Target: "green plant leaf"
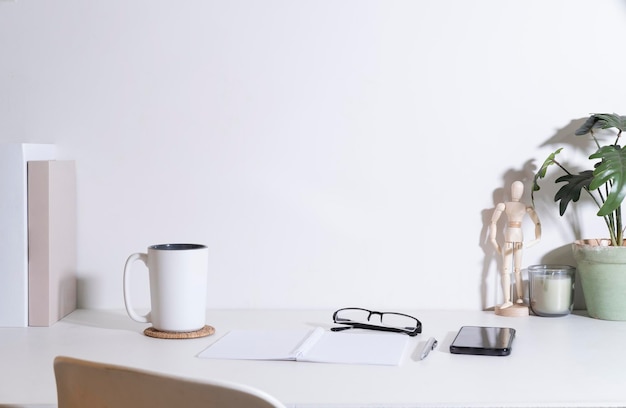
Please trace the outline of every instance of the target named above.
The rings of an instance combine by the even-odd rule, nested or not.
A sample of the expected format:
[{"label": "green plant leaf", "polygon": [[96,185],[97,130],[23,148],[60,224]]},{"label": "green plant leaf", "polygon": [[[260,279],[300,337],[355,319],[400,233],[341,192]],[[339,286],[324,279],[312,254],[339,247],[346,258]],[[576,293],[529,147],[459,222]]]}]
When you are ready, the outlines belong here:
[{"label": "green plant leaf", "polygon": [[597,115],[593,115],[588,118],[587,119],[584,124],[580,126],[578,130],[576,130],[575,135],[580,136],[588,134],[592,129],[599,119],[595,116]]},{"label": "green plant leaf", "polygon": [[610,190],[605,201],[598,212],[598,216],[605,216],[611,213],[620,207],[626,195],[626,149],[623,149],[619,146],[612,145],[608,146],[604,146],[588,158],[593,159],[600,159],[602,160],[593,172],[594,177],[589,187],[590,190],[594,190],[606,184],[610,186]]},{"label": "green plant leaf", "polygon": [[556,163],[555,158],[561,151],[564,148],[560,148],[553,152],[547,157],[542,165],[536,173],[533,180],[533,184],[531,192],[531,200],[534,204],[534,192],[541,190],[537,180],[544,178],[546,175],[548,167]]},{"label": "green plant leaf", "polygon": [[575,135],[580,136],[588,134],[594,127],[598,127],[603,129],[616,128],[622,131],[626,131],[626,116],[621,116],[617,114],[613,113],[614,114],[603,113],[605,114],[593,114],[587,119],[583,125],[582,125],[576,130]]},{"label": "green plant leaf", "polygon": [[615,128],[619,129],[621,131],[626,131],[626,117],[615,114],[596,114],[592,116],[598,119],[597,123],[602,129]]},{"label": "green plant leaf", "polygon": [[576,202],[580,199],[581,191],[584,189],[588,189],[590,184],[592,181],[594,176],[592,170],[587,170],[577,174],[567,174],[556,179],[554,183],[566,182],[566,184],[559,189],[555,195],[554,201],[560,201],[559,206],[559,212],[562,217],[571,201]]}]

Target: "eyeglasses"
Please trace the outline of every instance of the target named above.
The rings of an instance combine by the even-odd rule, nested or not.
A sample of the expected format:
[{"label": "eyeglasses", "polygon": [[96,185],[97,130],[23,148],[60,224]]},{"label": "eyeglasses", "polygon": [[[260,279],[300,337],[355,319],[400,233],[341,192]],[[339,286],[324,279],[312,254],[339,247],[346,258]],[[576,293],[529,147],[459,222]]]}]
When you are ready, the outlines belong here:
[{"label": "eyeglasses", "polygon": [[418,319],[412,316],[405,314],[393,312],[386,312],[372,311],[367,309],[350,307],[352,308],[343,308],[338,310],[333,313],[333,321],[338,324],[347,325],[342,327],[334,327],[330,329],[333,331],[340,331],[355,328],[394,332],[407,334],[413,337],[422,332],[422,324]]}]

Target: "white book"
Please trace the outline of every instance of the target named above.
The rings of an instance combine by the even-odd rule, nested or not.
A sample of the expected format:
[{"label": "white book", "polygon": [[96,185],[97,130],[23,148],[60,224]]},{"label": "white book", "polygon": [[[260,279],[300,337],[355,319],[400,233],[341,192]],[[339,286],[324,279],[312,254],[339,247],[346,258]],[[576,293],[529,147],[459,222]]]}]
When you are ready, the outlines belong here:
[{"label": "white book", "polygon": [[384,365],[400,365],[409,343],[409,337],[405,335],[396,333],[370,332],[336,332],[328,331],[318,327],[314,329],[237,330],[233,330],[229,332],[198,354],[199,358],[222,359],[268,360],[284,360],[329,363]]},{"label": "white book", "polygon": [[29,326],[50,326],[71,312],[76,309],[76,181],[75,162],[68,160],[28,161],[28,306]]},{"label": "white book", "polygon": [[0,327],[26,327],[28,323],[28,234],[27,211],[27,162],[35,160],[52,160],[56,158],[56,147],[51,144],[6,143],[0,145]]}]

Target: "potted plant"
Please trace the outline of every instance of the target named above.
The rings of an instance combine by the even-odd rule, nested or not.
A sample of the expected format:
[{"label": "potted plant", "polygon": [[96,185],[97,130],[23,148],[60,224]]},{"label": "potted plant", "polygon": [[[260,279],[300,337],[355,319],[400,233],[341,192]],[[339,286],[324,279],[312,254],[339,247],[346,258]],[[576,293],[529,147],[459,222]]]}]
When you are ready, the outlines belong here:
[{"label": "potted plant", "polygon": [[573,244],[573,251],[589,316],[607,320],[626,320],[626,244],[624,240],[624,227],[621,207],[626,195],[626,147],[622,147],[621,135],[626,128],[626,116],[605,113],[591,115],[575,133],[576,137],[590,137],[594,143],[593,150],[589,156],[589,169],[578,172],[569,171],[565,165],[557,160],[557,156],[563,148],[558,149],[549,155],[535,175],[531,197],[534,204],[534,193],[540,190],[538,181],[546,176],[549,167],[558,167],[564,174],[555,180],[556,184],[564,183],[556,193],[554,199],[559,202],[559,212],[562,217],[571,202],[577,202],[583,193],[591,198],[598,208],[597,216],[605,223],[608,237],[576,240]]}]

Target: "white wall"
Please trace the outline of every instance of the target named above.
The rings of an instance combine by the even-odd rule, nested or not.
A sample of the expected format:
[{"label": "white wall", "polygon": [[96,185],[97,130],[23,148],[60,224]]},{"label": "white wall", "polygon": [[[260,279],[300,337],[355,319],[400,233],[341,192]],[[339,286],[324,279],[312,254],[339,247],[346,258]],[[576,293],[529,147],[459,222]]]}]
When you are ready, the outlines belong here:
[{"label": "white wall", "polygon": [[[511,181],[524,180],[529,194],[534,167],[542,162],[551,147],[541,146],[577,119],[596,112],[626,113],[623,41],[626,36],[626,0],[509,0],[334,1],[252,0],[207,1],[203,0],[17,0],[0,2],[0,142],[52,142],[58,145],[62,157],[78,161],[80,306],[98,308],[122,308],[122,267],[127,256],[157,242],[200,242],[210,246],[210,308],[329,308],[356,305],[380,308],[486,308],[498,301],[497,270],[492,249],[484,243],[487,223],[496,203],[507,198]],[[542,243],[526,251],[525,264],[549,261],[572,262],[568,247],[575,235],[546,194],[536,207],[545,227]],[[605,232],[591,210],[580,234],[590,236]],[[137,303],[149,304],[144,272],[134,281]]]}]

